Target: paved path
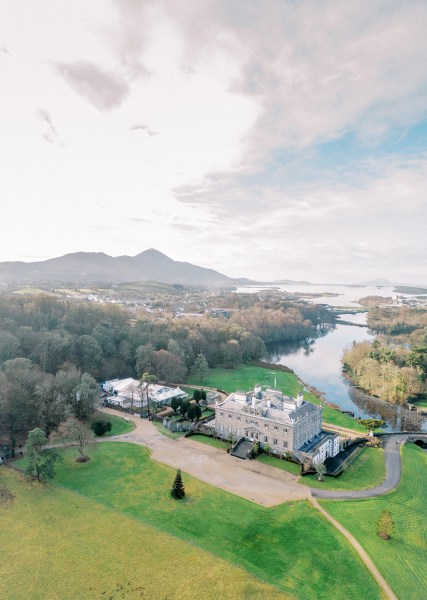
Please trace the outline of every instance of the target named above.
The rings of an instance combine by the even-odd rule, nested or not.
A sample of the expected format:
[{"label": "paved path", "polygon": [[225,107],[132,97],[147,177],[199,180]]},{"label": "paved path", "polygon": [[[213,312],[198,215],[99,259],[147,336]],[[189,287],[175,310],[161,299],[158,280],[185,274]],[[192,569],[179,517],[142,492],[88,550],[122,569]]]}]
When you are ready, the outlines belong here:
[{"label": "paved path", "polygon": [[409,437],[416,435],[424,438],[423,434],[392,434],[384,438],[385,463],[386,469],[386,476],[384,481],[381,485],[365,490],[341,491],[333,491],[318,489],[312,489],[312,496],[317,498],[326,499],[356,499],[371,498],[383,495],[397,487],[400,482],[402,473],[401,458],[400,451],[402,443]]},{"label": "paved path", "polygon": [[[146,446],[152,450],[151,456],[155,460],[181,470],[207,483],[225,490],[264,506],[273,506],[284,502],[308,498],[311,494],[311,489],[297,482],[300,477],[281,470],[255,461],[243,460],[232,456],[220,449],[183,437],[171,439],[162,434],[146,419],[126,415],[136,424],[136,429],[128,434],[106,438],[102,441],[124,441]],[[123,416],[120,412],[113,409],[101,408],[102,412]]]},{"label": "paved path", "polygon": [[324,430],[329,431],[337,432],[341,434],[346,437],[353,439],[362,438],[366,437],[367,433],[360,432],[347,428],[330,423],[322,421],[322,426]]},{"label": "paved path", "polygon": [[356,551],[383,591],[389,600],[398,600],[392,589],[378,570],[373,561],[360,544],[348,530],[347,530],[326,511],[319,504],[315,498],[310,498],[310,501],[316,509],[320,511],[323,516],[337,529],[343,534]]}]

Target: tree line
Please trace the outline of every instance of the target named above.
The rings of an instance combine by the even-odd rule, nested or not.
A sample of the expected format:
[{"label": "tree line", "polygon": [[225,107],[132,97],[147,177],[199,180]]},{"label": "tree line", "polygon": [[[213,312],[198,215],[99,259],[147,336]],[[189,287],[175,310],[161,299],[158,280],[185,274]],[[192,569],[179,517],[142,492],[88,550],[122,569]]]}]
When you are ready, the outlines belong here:
[{"label": "tree line", "polygon": [[8,432],[11,441],[20,433],[38,427],[48,434],[71,414],[80,419],[87,418],[97,393],[97,381],[131,376],[139,378],[145,373],[150,373],[162,382],[181,383],[189,371],[198,372],[200,359],[210,367],[221,366],[232,368],[242,363],[260,359],[266,354],[265,343],[277,339],[301,339],[313,334],[327,316],[320,314],[318,307],[295,306],[275,301],[264,306],[258,301],[227,319],[204,316],[194,319],[153,318],[148,314],[135,319],[135,314],[117,305],[94,305],[46,296],[0,296],[0,434]]},{"label": "tree line", "polygon": [[133,313],[114,305],[93,305],[47,297],[2,297],[0,299],[0,364],[16,358],[26,358],[39,367],[42,372],[54,374],[59,370],[74,367],[101,380],[124,376],[139,376],[144,372],[154,373],[159,380],[182,381],[199,353],[203,353],[210,367],[221,366],[232,368],[241,363],[260,359],[266,354],[265,343],[273,341],[290,341],[315,335],[316,329],[325,320],[325,315],[319,315],[320,308],[285,304],[273,306],[260,303],[237,312],[230,319],[205,316],[194,319],[151,318],[149,314],[135,320]]},{"label": "tree line", "polygon": [[368,312],[367,323],[370,329],[376,332],[393,338],[395,342],[403,344],[427,345],[427,309],[419,307],[395,307],[391,306],[382,308],[376,307],[370,308]]},{"label": "tree line", "polygon": [[13,452],[18,441],[30,430],[34,428],[40,428],[48,435],[71,416],[81,420],[87,419],[92,415],[94,402],[98,394],[99,388],[94,378],[87,373],[83,373],[73,366],[59,370],[55,375],[43,372],[39,366],[24,358],[14,358],[3,363],[0,375],[0,437],[10,445]]},{"label": "tree line", "polygon": [[391,345],[385,340],[377,338],[373,343],[367,341],[355,344],[343,353],[343,360],[344,370],[352,379],[356,383],[373,395],[395,404],[403,404],[427,393],[427,346],[414,346],[409,349],[399,345]]}]

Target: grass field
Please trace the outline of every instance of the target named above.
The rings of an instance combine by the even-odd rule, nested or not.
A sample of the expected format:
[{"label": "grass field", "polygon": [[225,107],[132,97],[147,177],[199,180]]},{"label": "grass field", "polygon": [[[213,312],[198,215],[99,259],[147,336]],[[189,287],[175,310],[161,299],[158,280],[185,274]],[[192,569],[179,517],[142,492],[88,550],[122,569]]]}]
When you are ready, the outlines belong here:
[{"label": "grass field", "polygon": [[[322,501],[322,506],[355,536],[369,554],[400,600],[417,600],[426,597],[427,583],[427,530],[426,525],[427,503],[427,453],[413,444],[408,444],[402,448],[403,464],[403,480],[397,489],[382,497],[357,501]],[[395,523],[395,533],[392,540],[388,541],[383,540],[376,535],[376,522],[381,512],[385,507],[389,510]]]},{"label": "grass field", "polygon": [[46,290],[38,288],[28,287],[29,288],[24,288],[16,289],[13,293],[21,295],[46,296],[53,297],[57,297],[60,295],[47,290]]},{"label": "grass field", "polygon": [[[144,447],[123,443],[102,443],[89,463],[79,464],[65,451],[66,460],[58,466],[58,483],[117,511],[130,516],[141,522],[148,523],[245,568],[261,579],[300,599],[380,598],[379,590],[357,555],[342,536],[313,508],[305,500],[268,509],[205,484],[184,473],[183,477],[187,492],[186,500],[177,502],[171,498],[169,491],[176,470],[150,460],[148,452]],[[167,562],[162,561],[162,570],[168,569]],[[188,571],[186,561],[181,560],[181,565]]]},{"label": "grass field", "polygon": [[213,555],[126,515],[58,486],[28,483],[20,474],[0,466],[0,486],[6,486],[16,495],[13,502],[0,507],[0,543],[3,559],[0,563],[0,598],[7,600],[174,600],[261,599],[285,600],[290,597],[251,576],[245,571]]},{"label": "grass field", "polygon": [[[301,472],[300,466],[295,463],[290,462],[286,461],[273,457],[266,454],[261,454],[257,456],[256,460],[261,463],[281,469],[299,476]],[[301,483],[305,483],[304,479]]]},{"label": "grass field", "polygon": [[103,437],[108,437],[125,434],[135,429],[135,425],[132,420],[126,421],[121,417],[116,416],[101,412],[95,412],[92,420],[100,419],[108,421],[112,424],[112,428],[110,432],[103,435]]},{"label": "grass field", "polygon": [[290,395],[296,394],[301,388],[297,378],[294,374],[251,365],[243,365],[235,369],[230,369],[216,368],[210,369],[208,375],[204,377],[202,384],[199,383],[199,378],[191,375],[187,378],[187,383],[196,385],[203,385],[209,387],[217,388],[229,393],[239,390],[246,391],[253,388],[258,383],[264,386],[274,387],[275,377],[277,380],[277,388]]},{"label": "grass field", "polygon": [[307,475],[302,478],[301,483],[310,487],[334,490],[354,490],[371,488],[381,484],[385,478],[385,465],[384,452],[382,449],[370,448],[368,447],[357,457],[347,470],[337,477],[326,477],[323,482],[317,481],[317,475]]},{"label": "grass field", "polygon": [[[252,389],[257,383],[263,386],[268,386],[273,388],[276,380],[276,387],[287,395],[295,397],[303,388],[296,374],[252,365],[243,365],[236,369],[228,369],[216,368],[210,369],[208,375],[204,378],[203,383],[206,387],[217,388],[229,393],[239,390],[246,391]],[[365,429],[349,416],[342,413],[327,406],[323,406],[323,420],[328,423],[358,431],[365,432]],[[321,403],[314,395],[307,391],[303,391],[305,399],[317,404]],[[188,384],[199,385],[199,378],[190,375],[187,380]]]},{"label": "grass field", "polygon": [[188,439],[200,442],[226,451],[230,447],[230,443],[219,439],[199,434],[192,435]]},{"label": "grass field", "polygon": [[[382,449],[369,448],[365,448],[345,472],[338,477],[325,477],[323,482],[317,481],[317,475],[306,475],[300,479],[300,483],[311,487],[334,490],[349,490],[366,489],[381,484],[385,477],[385,468],[384,453]],[[299,465],[264,454],[260,454],[256,460],[263,463],[295,474],[300,476],[300,469]]]}]

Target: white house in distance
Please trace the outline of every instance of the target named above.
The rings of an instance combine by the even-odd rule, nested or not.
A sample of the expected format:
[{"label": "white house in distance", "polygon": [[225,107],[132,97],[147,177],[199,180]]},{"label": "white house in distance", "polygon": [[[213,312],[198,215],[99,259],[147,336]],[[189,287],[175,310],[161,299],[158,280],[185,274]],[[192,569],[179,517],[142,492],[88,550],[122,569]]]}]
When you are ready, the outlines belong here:
[{"label": "white house in distance", "polygon": [[188,396],[184,391],[179,388],[173,388],[152,383],[148,384],[145,382],[141,382],[132,378],[121,379],[123,380],[116,379],[107,381],[102,384],[102,388],[108,395],[107,402],[118,405],[124,408],[140,408],[146,405],[145,397],[147,385],[148,385],[148,398],[157,406],[163,406],[170,403],[171,399],[175,397],[184,398]]},{"label": "white house in distance", "polygon": [[227,439],[237,439],[242,438],[259,443],[262,448],[268,446],[271,452],[281,455],[291,451],[302,459],[307,458],[314,463],[323,462],[326,458],[336,456],[340,450],[338,433],[333,434],[322,431],[322,407],[304,400],[302,392],[295,398],[285,396],[281,391],[273,389],[262,390],[259,385],[247,393],[237,392],[231,394],[222,402],[217,404],[215,408],[215,431],[218,436]]}]

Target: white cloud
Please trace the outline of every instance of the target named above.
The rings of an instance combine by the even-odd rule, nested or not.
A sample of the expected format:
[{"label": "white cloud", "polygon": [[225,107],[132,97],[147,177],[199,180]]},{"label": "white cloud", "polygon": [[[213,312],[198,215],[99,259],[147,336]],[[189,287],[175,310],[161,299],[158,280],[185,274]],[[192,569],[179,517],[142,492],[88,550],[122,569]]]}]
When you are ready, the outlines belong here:
[{"label": "white cloud", "polygon": [[413,124],[427,111],[427,65],[424,59],[427,53],[427,5],[421,0],[396,1],[384,0],[363,0],[353,3],[331,0],[320,4],[315,0],[296,2],[270,0],[260,3],[249,3],[245,0],[194,2],[181,3],[174,0],[163,0],[155,3],[130,0],[115,0],[122,19],[122,34],[126,42],[127,54],[137,54],[151,72],[154,67],[149,60],[148,41],[154,37],[153,14],[161,15],[172,23],[182,37],[181,58],[183,68],[192,69],[216,51],[221,50],[243,67],[243,71],[235,73],[234,87],[254,96],[264,109],[249,148],[257,160],[264,158],[272,147],[307,147],[314,143],[332,140],[349,130],[369,139],[384,135],[395,124]]},{"label": "white cloud", "polygon": [[[308,182],[292,190],[274,189],[266,187],[249,190],[244,186],[232,188],[230,181],[208,193],[203,189],[202,198],[205,205],[212,203],[213,211],[217,216],[216,232],[221,224],[222,234],[216,236],[217,244],[211,255],[213,267],[219,269],[230,260],[226,258],[232,246],[233,261],[228,273],[234,276],[245,275],[261,279],[308,278],[314,281],[362,281],[375,276],[383,276],[408,282],[426,281],[426,254],[425,224],[427,220],[427,155],[415,160],[376,161],[368,166],[375,176],[361,175],[358,180],[351,178],[352,184],[338,184],[334,178]],[[227,195],[232,201],[222,206],[217,206],[217,198]],[[194,189],[190,197],[193,204],[197,196]],[[247,266],[247,256],[251,257],[250,272]]]},{"label": "white cloud", "polygon": [[280,147],[307,148],[313,144],[332,140],[349,131],[369,140],[381,137],[396,125],[411,125],[427,113],[427,65],[424,59],[427,53],[427,37],[424,32],[427,25],[427,5],[423,2],[370,2],[345,3],[338,1],[320,3],[313,1],[293,3],[285,2],[268,2],[269,12],[264,3],[258,5],[252,21],[236,28],[235,33],[239,38],[246,61],[245,75],[240,85],[261,100],[264,109],[250,147],[252,160],[264,159],[270,149]]},{"label": "white cloud", "polygon": [[[0,126],[0,150],[4,174],[0,182],[4,234],[0,241],[0,261],[29,255],[50,256],[78,250],[100,250],[113,254],[135,254],[152,245],[180,260],[187,260],[240,276],[355,280],[379,276],[424,277],[425,243],[421,225],[425,219],[426,157],[407,161],[393,149],[394,156],[343,165],[318,177],[319,169],[301,184],[283,176],[281,184],[267,182],[270,165],[296,172],[309,155],[315,161],[317,145],[350,133],[365,144],[367,152],[397,127],[410,127],[427,114],[427,7],[424,1],[362,0],[358,3],[268,0],[260,3],[237,0],[177,1],[97,0],[3,1],[0,10],[0,45],[9,52],[0,52],[0,66],[3,85],[0,110],[9,117]],[[284,165],[282,156],[291,157],[292,166]]]},{"label": "white cloud", "polygon": [[[258,115],[257,101],[232,90],[232,84],[240,70],[239,60],[218,49],[208,54],[191,69],[183,69],[182,58],[185,41],[179,28],[166,14],[153,10],[150,19],[150,33],[144,46],[145,69],[131,68],[124,54],[115,52],[117,20],[105,2],[86,10],[80,1],[71,11],[67,2],[40,3],[36,11],[29,2],[20,4],[8,2],[9,22],[4,19],[0,34],[14,41],[11,59],[5,73],[7,84],[0,103],[12,116],[2,127],[0,149],[6,174],[0,183],[1,195],[10,207],[4,222],[7,234],[2,238],[1,257],[5,259],[29,253],[31,245],[35,255],[56,254],[78,249],[91,250],[103,249],[116,254],[138,252],[148,245],[166,247],[176,256],[177,237],[168,225],[182,221],[204,222],[206,210],[182,207],[173,194],[173,188],[202,180],[209,171],[236,168],[244,150],[243,139]],[[53,124],[65,142],[60,154],[45,144],[46,131],[40,129],[40,123],[48,129],[47,136],[53,136]],[[158,135],[139,136],[131,127],[142,122],[147,131]],[[138,230],[129,227],[129,217],[149,219],[147,225],[140,220]],[[22,236],[18,245],[13,231],[18,225]],[[136,45],[132,61],[142,60]],[[27,224],[22,222],[22,215],[33,215]],[[29,233],[36,230],[36,239]]]},{"label": "white cloud", "polygon": [[85,61],[79,61],[73,64],[59,63],[56,66],[58,71],[76,93],[83,96],[97,108],[100,110],[110,110],[116,108],[122,104],[128,93],[129,89],[125,81],[117,74],[111,73],[95,65]]}]

